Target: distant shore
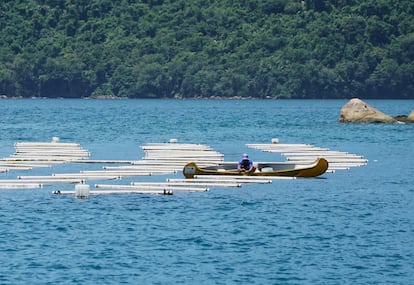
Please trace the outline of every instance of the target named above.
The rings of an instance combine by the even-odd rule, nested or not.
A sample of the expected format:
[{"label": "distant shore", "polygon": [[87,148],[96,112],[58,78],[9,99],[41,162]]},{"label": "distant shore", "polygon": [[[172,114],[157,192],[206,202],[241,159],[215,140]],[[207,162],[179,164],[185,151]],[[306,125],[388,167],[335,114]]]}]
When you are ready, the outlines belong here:
[{"label": "distant shore", "polygon": [[[307,98],[299,98],[291,97],[293,98],[279,97],[273,97],[259,98],[251,96],[244,97],[242,96],[231,96],[227,97],[217,96],[202,97],[204,96],[186,97],[178,97],[180,96],[170,97],[138,98],[124,97],[112,95],[103,95],[84,97],[32,97],[14,96],[0,95],[0,99],[31,99],[35,100],[48,99],[75,99],[98,100],[125,100],[129,99],[133,100],[137,99],[164,100],[166,99],[171,100],[349,100],[349,98],[327,98],[323,99]],[[371,98],[365,100],[414,100],[411,98]]]}]

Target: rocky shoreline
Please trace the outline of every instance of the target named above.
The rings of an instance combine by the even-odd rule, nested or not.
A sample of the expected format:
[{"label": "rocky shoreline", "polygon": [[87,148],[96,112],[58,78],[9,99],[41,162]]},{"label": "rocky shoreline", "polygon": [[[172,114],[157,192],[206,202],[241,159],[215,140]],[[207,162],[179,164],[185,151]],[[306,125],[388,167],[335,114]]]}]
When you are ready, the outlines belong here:
[{"label": "rocky shoreline", "polygon": [[393,117],[386,114],[371,106],[365,102],[358,98],[353,98],[341,108],[339,122],[344,123],[414,123],[414,110],[408,115],[400,115]]}]

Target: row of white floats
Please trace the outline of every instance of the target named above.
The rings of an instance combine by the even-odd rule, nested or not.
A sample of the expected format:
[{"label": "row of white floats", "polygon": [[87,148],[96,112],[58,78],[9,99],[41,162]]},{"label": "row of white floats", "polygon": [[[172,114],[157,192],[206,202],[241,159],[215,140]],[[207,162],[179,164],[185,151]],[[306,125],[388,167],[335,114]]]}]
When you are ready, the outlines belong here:
[{"label": "row of white floats", "polygon": [[275,179],[297,179],[294,177],[268,177],[264,178],[260,177],[226,176],[206,176],[200,175],[192,179],[167,179],[167,182],[133,182],[129,185],[109,184],[95,184],[94,186],[96,190],[90,190],[89,185],[81,184],[76,185],[74,190],[57,190],[52,192],[53,194],[64,195],[74,195],[78,198],[87,198],[91,195],[114,194],[134,193],[147,194],[171,195],[175,192],[185,191],[188,192],[205,192],[210,190],[210,187],[242,187],[243,184],[251,183],[262,184],[270,184]]},{"label": "row of white floats", "polygon": [[347,170],[352,167],[356,167],[365,165],[369,162],[363,156],[346,152],[336,151],[325,148],[316,147],[310,144],[285,144],[273,143],[271,144],[247,144],[247,147],[273,153],[279,153],[289,161],[300,163],[313,161],[319,157],[324,157],[328,161],[329,165],[328,172],[333,172],[337,170]]},{"label": "row of white floats", "polygon": [[224,159],[224,155],[213,150],[209,146],[198,144],[179,144],[175,142],[173,143],[155,143],[142,146],[145,155],[141,160],[124,162],[123,165],[106,165],[100,170],[95,170],[81,171],[80,173],[66,174],[61,176],[91,180],[95,178],[106,179],[120,179],[124,177],[149,176],[160,175],[175,174],[182,171],[184,165],[190,161],[195,161],[202,165],[222,162]]},{"label": "row of white floats", "polygon": [[78,143],[63,143],[59,142],[59,138],[54,137],[51,142],[18,142],[14,144],[15,152],[9,157],[0,159],[0,172],[7,172],[11,170],[30,170],[34,168],[45,167],[51,167],[53,164],[64,163],[88,159],[90,155],[89,151],[84,149]]},{"label": "row of white floats", "polygon": [[[37,188],[49,185],[68,183],[76,184],[74,191],[68,190],[57,190],[52,192],[56,194],[73,194],[78,197],[85,197],[84,193],[97,194],[131,193],[166,194],[170,195],[174,191],[207,191],[212,187],[240,187],[245,183],[270,183],[275,179],[296,179],[291,177],[277,177],[225,176],[197,176],[193,179],[169,179],[165,182],[133,182],[129,185],[109,184],[95,184],[96,190],[89,190],[89,185],[84,183],[93,180],[112,180],[130,177],[174,174],[182,171],[184,165],[189,161],[193,161],[202,166],[220,163],[224,161],[224,155],[205,145],[199,144],[180,144],[173,140],[168,143],[152,143],[141,146],[145,154],[141,160],[89,160],[90,153],[78,144],[74,143],[61,143],[55,139],[48,143],[15,143],[16,152],[9,158],[0,160],[0,168],[12,164],[18,169],[49,166],[55,163],[64,163],[68,162],[110,164],[103,166],[101,170],[87,170],[76,173],[60,173],[44,176],[18,176],[17,179],[0,180],[0,189],[14,189]],[[273,143],[271,144],[247,144],[248,147],[270,152],[277,152],[283,154],[290,161],[309,161],[321,156],[328,160],[331,171],[364,165],[368,161],[361,156],[317,147],[307,144],[285,144]]]},{"label": "row of white floats", "polygon": [[[111,164],[103,166],[102,170],[85,170],[78,173],[57,173],[49,175],[20,175],[16,179],[0,180],[0,189],[15,189],[40,188],[46,185],[63,184],[68,183],[80,185],[93,180],[117,180],[127,177],[150,176],[157,175],[174,174],[181,171],[186,163],[191,160],[203,165],[222,162],[224,159],[224,155],[213,150],[209,146],[198,144],[179,144],[175,142],[165,143],[153,143],[142,146],[145,156],[140,160],[135,161],[107,160],[89,160],[89,152],[82,150],[79,144],[69,143],[59,143],[56,139],[49,143],[15,143],[16,152],[9,158],[3,161],[13,161],[25,163],[44,162],[41,166],[46,166],[46,163],[88,163]],[[179,183],[170,181],[165,183],[151,184],[147,183],[123,186],[119,185],[108,186],[109,189],[99,190],[92,192],[97,194],[135,192],[139,192],[149,190],[157,192],[158,191],[170,193],[174,189],[181,191],[207,191],[206,186],[234,186],[230,184],[214,183],[204,183],[204,187],[200,184],[185,185],[185,180]],[[72,193],[73,191],[62,191],[53,191],[58,194]],[[74,156],[67,156],[71,152]]]},{"label": "row of white floats", "polygon": [[[59,142],[59,138],[54,137],[51,142],[18,142],[14,144],[15,151],[11,156],[0,159],[0,172],[8,172],[12,170],[31,170],[34,168],[40,168],[51,167],[52,165],[71,162],[88,159],[90,155],[89,151],[84,149],[77,143],[65,143]],[[44,177],[40,176],[18,176],[17,179],[0,179],[0,189],[26,189],[41,188],[46,184],[61,183],[61,178],[53,176]],[[73,179],[65,178],[64,182],[75,183],[82,183],[82,179]]]},{"label": "row of white floats", "polygon": [[[147,171],[146,175],[155,174],[173,174],[182,171],[184,165],[190,161],[194,161],[202,165],[207,165],[224,162],[224,155],[215,151],[208,146],[200,144],[179,144],[175,141],[168,143],[152,143],[141,146],[145,154],[142,160],[130,162],[130,165],[104,166],[103,170],[97,171],[83,172],[93,174],[116,174],[128,176],[133,176],[143,174]],[[195,179],[167,179],[167,182],[133,182],[129,185],[111,184],[95,184],[95,189],[90,191],[87,187],[76,185],[75,191],[66,191],[60,190],[52,192],[55,194],[67,194],[74,195],[79,198],[86,198],[90,195],[133,193],[172,195],[175,191],[202,192],[209,191],[210,187],[241,187],[243,181],[240,182],[236,179],[219,180],[204,179],[195,181]]]}]

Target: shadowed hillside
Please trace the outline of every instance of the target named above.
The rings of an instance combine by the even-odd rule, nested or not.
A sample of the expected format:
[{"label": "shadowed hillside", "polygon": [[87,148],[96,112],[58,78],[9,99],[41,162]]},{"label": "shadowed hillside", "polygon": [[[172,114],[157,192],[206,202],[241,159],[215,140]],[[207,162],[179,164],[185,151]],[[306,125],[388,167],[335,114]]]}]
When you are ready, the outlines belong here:
[{"label": "shadowed hillside", "polygon": [[348,98],[356,96],[364,98],[414,98],[414,0],[393,1],[377,0],[296,1],[292,0],[193,0],[143,0],[139,1],[121,0],[3,0],[0,4],[0,95],[30,97],[82,97],[106,95],[134,98],[185,98],[219,96],[224,97],[289,98]]}]

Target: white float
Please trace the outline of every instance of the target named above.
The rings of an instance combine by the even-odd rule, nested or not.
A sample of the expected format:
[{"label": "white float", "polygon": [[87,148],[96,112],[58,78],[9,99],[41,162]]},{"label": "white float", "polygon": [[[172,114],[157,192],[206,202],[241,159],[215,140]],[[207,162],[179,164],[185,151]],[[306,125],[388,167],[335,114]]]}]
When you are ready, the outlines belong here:
[{"label": "white float", "polygon": [[85,199],[89,198],[90,193],[90,189],[89,185],[85,184],[79,184],[75,185],[75,196],[76,198]]}]

